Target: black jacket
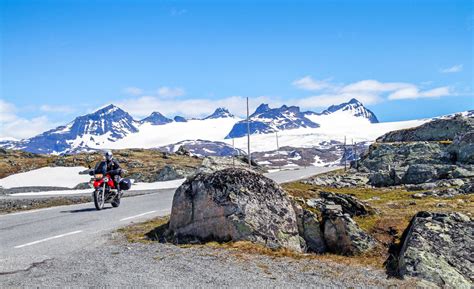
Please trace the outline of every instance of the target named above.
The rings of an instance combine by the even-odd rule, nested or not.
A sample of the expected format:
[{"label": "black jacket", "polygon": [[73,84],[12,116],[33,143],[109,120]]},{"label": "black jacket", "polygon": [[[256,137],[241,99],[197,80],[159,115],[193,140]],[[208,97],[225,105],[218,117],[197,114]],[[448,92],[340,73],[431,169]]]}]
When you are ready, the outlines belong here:
[{"label": "black jacket", "polygon": [[114,175],[120,175],[121,173],[121,168],[119,164],[116,160],[112,160],[110,161],[103,161],[98,164],[94,170],[94,173],[98,173],[105,174],[107,173],[113,176]]}]

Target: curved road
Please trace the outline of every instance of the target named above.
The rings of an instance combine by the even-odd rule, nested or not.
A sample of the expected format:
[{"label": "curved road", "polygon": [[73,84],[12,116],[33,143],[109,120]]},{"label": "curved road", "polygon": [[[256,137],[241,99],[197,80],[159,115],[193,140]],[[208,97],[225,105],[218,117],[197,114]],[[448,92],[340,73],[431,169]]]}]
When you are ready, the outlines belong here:
[{"label": "curved road", "polygon": [[[175,189],[164,189],[143,195],[127,198],[123,202],[119,208],[108,208],[101,211],[96,211],[92,203],[64,206],[0,215],[0,276],[18,271],[24,270],[46,260],[76,252],[87,246],[93,246],[95,238],[103,233],[109,232],[135,221],[143,221],[155,217],[169,214]],[[337,169],[333,168],[310,167],[297,170],[269,173],[265,175],[279,183],[294,181]]]}]

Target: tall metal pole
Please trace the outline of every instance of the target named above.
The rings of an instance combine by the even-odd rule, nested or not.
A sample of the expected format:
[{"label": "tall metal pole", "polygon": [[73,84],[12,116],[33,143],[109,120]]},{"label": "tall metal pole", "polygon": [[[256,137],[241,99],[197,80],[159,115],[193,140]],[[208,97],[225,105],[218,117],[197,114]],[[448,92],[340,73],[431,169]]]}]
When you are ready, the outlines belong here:
[{"label": "tall metal pole", "polygon": [[249,111],[249,100],[247,96],[246,100],[247,110],[247,133],[248,151],[248,162],[250,168],[251,166],[251,159],[250,142],[250,128]]},{"label": "tall metal pole", "polygon": [[[277,157],[280,157],[279,150],[279,144],[278,133],[276,130],[275,135],[276,133],[276,139],[277,153]],[[279,164],[279,170],[281,170],[281,164]]]},{"label": "tall metal pole", "polygon": [[344,136],[344,148],[343,152],[344,164],[344,169],[346,172],[347,168],[346,163],[347,158],[346,151],[346,136]]},{"label": "tall metal pole", "polygon": [[232,138],[232,149],[233,147],[232,154],[232,164],[234,168],[235,166],[235,147],[234,138]]},{"label": "tall metal pole", "polygon": [[357,163],[358,159],[357,150],[357,142],[355,142],[354,145],[355,163],[355,167],[358,172],[358,167]]}]

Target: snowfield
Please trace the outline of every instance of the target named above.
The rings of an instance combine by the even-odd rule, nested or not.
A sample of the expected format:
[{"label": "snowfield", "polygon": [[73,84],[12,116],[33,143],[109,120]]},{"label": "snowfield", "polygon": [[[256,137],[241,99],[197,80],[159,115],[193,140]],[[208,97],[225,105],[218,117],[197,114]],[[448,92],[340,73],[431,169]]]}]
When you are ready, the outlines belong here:
[{"label": "snowfield", "polygon": [[33,187],[42,186],[61,187],[72,188],[81,183],[87,182],[91,179],[89,175],[79,175],[80,172],[88,169],[84,167],[45,167],[43,168],[16,174],[0,179],[0,186],[7,189],[17,187]]},{"label": "snowfield", "polygon": [[146,123],[139,126],[139,132],[127,136],[114,142],[110,142],[96,148],[103,148],[104,146],[111,149],[138,148],[153,148],[171,144],[188,139],[200,139],[214,141],[223,141],[225,137],[236,123],[242,119],[235,117],[210,119],[198,120],[189,120],[186,122],[174,122],[162,125],[154,125]]},{"label": "snowfield", "polygon": [[[348,143],[354,142],[373,141],[378,137],[390,131],[418,126],[430,120],[428,119],[380,123],[371,123],[367,118],[356,117],[349,111],[338,111],[328,115],[307,115],[310,120],[321,125],[317,128],[301,128],[278,131],[279,146],[308,147],[325,147],[324,143],[333,140],[343,142],[345,136]],[[146,123],[139,126],[139,132],[127,136],[114,142],[110,141],[104,141],[94,147],[100,149],[155,148],[180,142],[184,139],[191,140],[203,140],[224,142],[231,145],[233,140],[225,138],[235,123],[243,119],[235,117],[227,118],[196,120],[189,120],[185,122],[174,122],[162,125],[154,125]],[[251,152],[262,152],[276,149],[276,136],[274,132],[265,134],[251,134]],[[235,138],[235,147],[247,151],[247,136]]]}]

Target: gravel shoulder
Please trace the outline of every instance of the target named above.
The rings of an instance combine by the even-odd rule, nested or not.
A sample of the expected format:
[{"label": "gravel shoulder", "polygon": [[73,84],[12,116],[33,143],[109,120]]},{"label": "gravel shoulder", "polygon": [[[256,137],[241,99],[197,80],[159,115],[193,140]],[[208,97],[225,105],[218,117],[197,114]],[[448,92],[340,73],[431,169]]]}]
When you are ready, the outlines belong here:
[{"label": "gravel shoulder", "polygon": [[70,255],[49,259],[34,264],[25,271],[0,273],[0,284],[4,287],[74,287],[136,286],[141,287],[199,287],[203,286],[220,287],[305,287],[371,287],[382,288],[394,286],[401,287],[414,287],[416,282],[409,280],[387,279],[385,272],[361,267],[342,265],[331,262],[304,259],[278,258],[262,255],[256,255],[238,251],[202,246],[179,247],[174,245],[154,242],[148,243],[128,243],[122,233],[109,233],[103,235],[91,246]]}]

